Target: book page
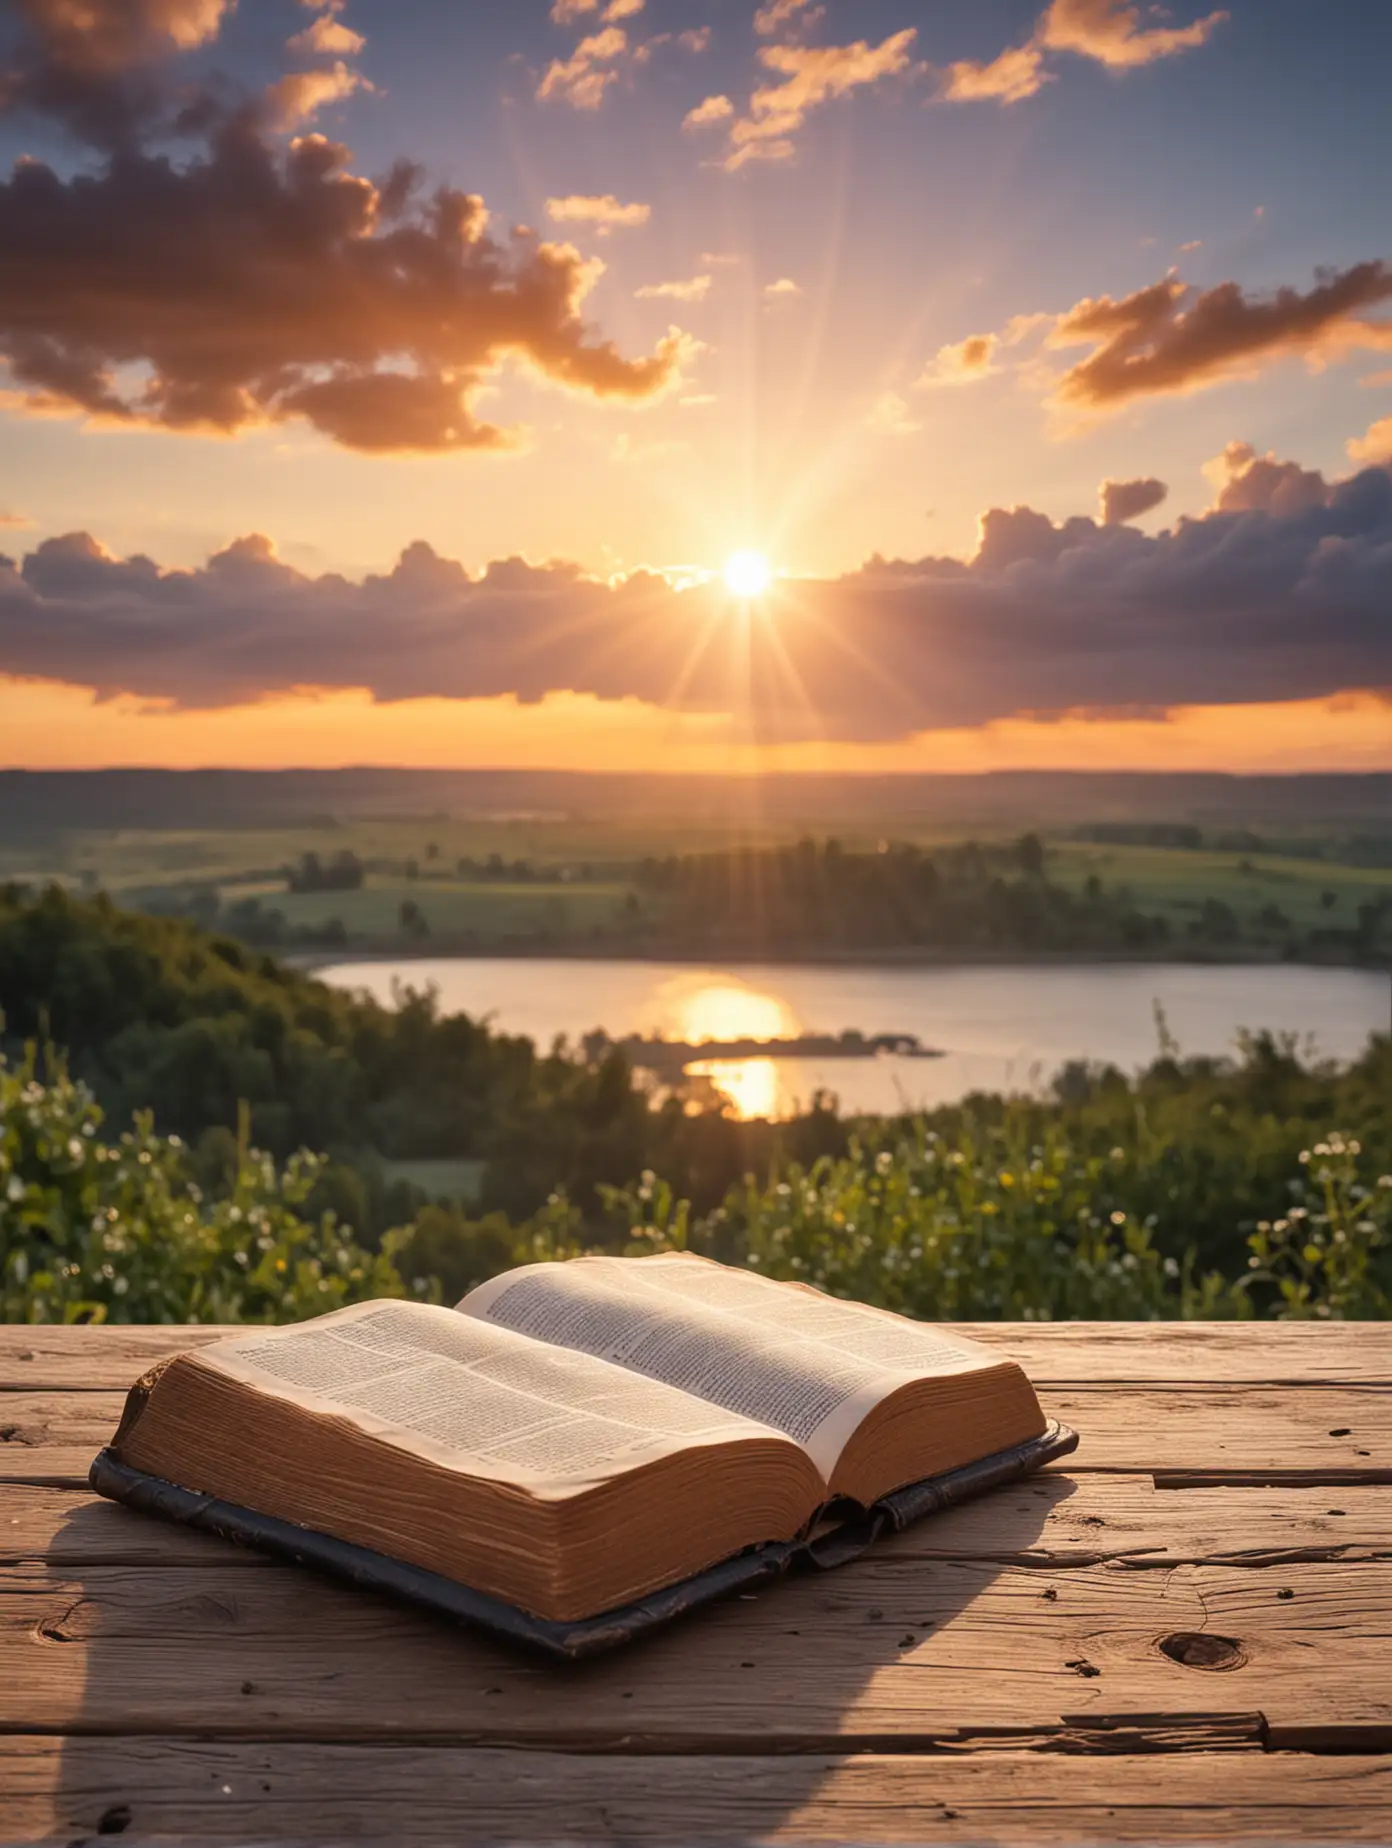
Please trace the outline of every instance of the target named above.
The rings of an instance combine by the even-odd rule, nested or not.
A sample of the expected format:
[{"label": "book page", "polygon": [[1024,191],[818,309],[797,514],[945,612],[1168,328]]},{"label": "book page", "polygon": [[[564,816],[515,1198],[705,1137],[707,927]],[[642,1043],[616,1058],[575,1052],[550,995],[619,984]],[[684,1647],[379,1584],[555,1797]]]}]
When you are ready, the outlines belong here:
[{"label": "book page", "polygon": [[428,1305],[381,1302],[353,1306],[294,1328],[232,1337],[199,1350],[195,1358],[264,1391],[318,1412],[344,1417],[369,1434],[453,1469],[515,1483],[535,1494],[572,1493],[666,1452],[688,1446],[773,1433],[723,1409],[581,1353],[547,1347],[523,1335]]},{"label": "book page", "polygon": [[906,1381],[929,1372],[958,1372],[997,1357],[968,1343],[815,1293],[768,1282],[701,1259],[679,1255],[636,1260],[589,1258],[523,1267],[477,1287],[457,1306],[465,1315],[505,1326],[543,1342],[595,1355],[782,1432],[800,1443],[827,1482],[846,1442],[872,1407]]}]

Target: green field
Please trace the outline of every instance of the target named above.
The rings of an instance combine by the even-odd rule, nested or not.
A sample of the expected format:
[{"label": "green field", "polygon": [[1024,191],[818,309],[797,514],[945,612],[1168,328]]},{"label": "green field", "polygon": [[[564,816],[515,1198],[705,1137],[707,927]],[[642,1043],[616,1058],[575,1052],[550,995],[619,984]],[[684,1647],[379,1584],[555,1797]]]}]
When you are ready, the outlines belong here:
[{"label": "green field", "polygon": [[1321,859],[1145,847],[1118,847],[1066,842],[1051,843],[1050,876],[1060,883],[1080,888],[1090,876],[1128,888],[1142,909],[1169,916],[1176,924],[1189,920],[1210,898],[1229,905],[1239,917],[1248,918],[1273,905],[1296,925],[1304,929],[1351,924],[1361,903],[1392,893],[1392,869],[1346,866]]},{"label": "green field", "polygon": [[[182,911],[277,950],[316,949],[308,934],[332,929],[334,941],[317,947],[405,952],[492,950],[605,941],[621,955],[635,917],[660,918],[663,904],[634,877],[642,858],[784,844],[801,837],[838,835],[847,849],[873,853],[881,838],[871,816],[852,828],[826,817],[734,824],[723,818],[519,814],[328,817],[284,827],[75,830],[7,837],[0,814],[0,880],[60,884],[84,892],[105,891],[122,904],[155,911]],[[1080,892],[1093,877],[1140,909],[1168,920],[1178,946],[1208,903],[1226,906],[1261,954],[1291,933],[1350,931],[1367,903],[1392,900],[1392,865],[1350,864],[1347,832],[1332,824],[1280,842],[1285,851],[1225,850],[1093,843],[1065,833],[1045,834],[1048,879]],[[342,853],[355,854],[367,870],[361,889],[289,891],[285,869],[313,853],[326,866]],[[932,815],[895,816],[892,838],[932,850],[960,843],[969,830],[941,826]],[[1001,847],[1019,831],[978,829],[983,845]],[[260,908],[248,925],[247,905]]]},{"label": "green field", "polygon": [[226,884],[220,890],[228,903],[249,894],[282,912],[291,925],[314,927],[339,918],[352,940],[386,939],[401,931],[402,905],[416,905],[431,935],[451,938],[529,936],[548,930],[557,935],[609,924],[621,910],[629,887],[616,882],[584,883],[550,881],[521,884],[427,879],[409,880],[372,875],[360,891],[300,893]]}]

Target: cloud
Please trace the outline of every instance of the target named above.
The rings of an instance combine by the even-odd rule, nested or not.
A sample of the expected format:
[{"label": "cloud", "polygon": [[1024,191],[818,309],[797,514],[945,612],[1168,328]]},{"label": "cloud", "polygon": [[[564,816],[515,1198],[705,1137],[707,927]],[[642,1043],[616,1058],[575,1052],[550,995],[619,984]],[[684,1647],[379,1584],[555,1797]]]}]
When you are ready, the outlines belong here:
[{"label": "cloud", "polygon": [[993,362],[998,339],[993,333],[969,336],[958,343],[941,346],[914,384],[915,390],[972,383],[990,376],[998,369]]},{"label": "cloud", "polygon": [[735,112],[731,98],[722,94],[709,96],[687,113],[682,125],[687,131],[719,123],[732,117]]},{"label": "cloud", "polygon": [[1154,476],[1120,481],[1109,479],[1102,482],[1099,489],[1099,500],[1103,526],[1110,527],[1121,525],[1137,518],[1159,506],[1167,497],[1168,489],[1164,482]]},{"label": "cloud", "polygon": [[993,60],[983,63],[960,59],[948,67],[942,93],[946,100],[965,102],[995,99],[1008,105],[1035,95],[1043,84],[1053,79],[1044,70],[1042,52],[1033,42],[1019,47],[1008,48]]},{"label": "cloud", "polygon": [[768,303],[797,298],[804,294],[801,287],[793,278],[783,277],[764,285],[762,292],[764,300]]},{"label": "cloud", "polygon": [[161,90],[148,76],[148,67],[173,54],[190,51],[215,39],[233,0],[18,0],[19,35],[9,49],[10,66],[0,73],[0,96],[7,106],[57,117],[82,138],[107,149],[128,144],[141,124],[163,102]]},{"label": "cloud", "polygon": [[993,100],[1007,106],[1033,97],[1054,77],[1044,64],[1045,52],[1062,51],[1086,57],[1117,71],[1136,68],[1206,43],[1217,26],[1229,16],[1220,10],[1184,27],[1144,27],[1139,8],[1122,0],[1051,0],[1030,38],[987,61],[960,60],[945,68],[939,93],[944,100],[962,102]]},{"label": "cloud", "polygon": [[603,4],[603,0],[555,0],[550,12],[551,21],[559,25],[570,24],[589,15],[599,14],[602,23],[610,23],[639,14],[644,10],[645,0],[608,0],[608,4]]},{"label": "cloud", "polygon": [[545,202],[548,215],[556,223],[586,223],[596,225],[604,233],[614,228],[634,228],[647,224],[651,215],[651,206],[644,202],[621,203],[613,194],[599,195],[574,195],[550,198]]},{"label": "cloud", "polygon": [[825,8],[821,6],[809,6],[809,0],[768,0],[755,11],[753,23],[755,32],[763,37],[777,34],[786,26],[796,25],[805,27],[817,22],[824,16]]},{"label": "cloud", "polygon": [[712,28],[708,26],[681,31],[677,36],[676,42],[679,48],[693,54],[701,54],[709,50],[712,39]]},{"label": "cloud", "polygon": [[635,296],[640,299],[668,298],[684,302],[697,302],[704,299],[712,287],[713,279],[709,274],[699,274],[689,279],[668,281],[642,286],[635,290]]},{"label": "cloud", "polygon": [[891,390],[883,393],[875,400],[866,419],[866,426],[876,433],[890,435],[908,435],[920,431],[923,426],[911,416],[908,402],[899,394]]},{"label": "cloud", "polygon": [[1204,472],[1218,491],[1213,510],[1226,513],[1264,512],[1284,519],[1329,504],[1333,490],[1319,471],[1305,469],[1293,461],[1279,461],[1274,455],[1258,456],[1252,445],[1241,441],[1229,442],[1222,454],[1204,465]]},{"label": "cloud", "polygon": [[366,45],[365,37],[344,25],[330,11],[320,15],[306,28],[287,41],[287,50],[293,54],[307,56],[348,57],[360,53]]},{"label": "cloud", "polygon": [[392,571],[356,582],[334,574],[306,575],[280,561],[265,538],[241,539],[197,570],[164,570],[146,557],[114,558],[84,534],[44,541],[17,568],[0,563],[0,671],[194,708],[234,705],[299,689],[366,688],[376,700],[510,696],[529,703],[561,690],[699,712],[740,714],[766,738],[887,739],[1025,714],[1098,713],[1328,697],[1347,690],[1392,690],[1392,473],[1369,468],[1287,514],[1265,506],[1182,519],[1157,537],[1079,517],[1057,523],[1029,507],[989,511],[973,559],[879,560],[835,580],[780,580],[763,623],[734,628],[720,581],[680,592],[654,573],[596,581],[572,565],[497,561],[476,578],[420,541],[407,548]]},{"label": "cloud", "polygon": [[329,68],[287,74],[269,86],[265,93],[265,103],[272,122],[280,129],[290,129],[310,119],[327,104],[344,99],[360,89],[373,87],[340,59]]},{"label": "cloud", "polygon": [[414,170],[400,166],[379,185],[350,172],[348,150],[316,135],[271,149],[245,115],[220,124],[207,153],[176,167],[163,155],[124,154],[96,172],[61,177],[41,161],[22,162],[0,189],[0,349],[31,410],[73,409],[125,424],[224,432],[300,416],[343,446],[376,451],[488,448],[506,445],[511,434],[476,420],[472,406],[482,379],[510,358],[556,384],[597,397],[640,400],[677,386],[686,346],[673,332],[647,357],[629,360],[585,323],[581,306],[601,268],[567,245],[490,238],[482,199],[447,187],[417,202]]},{"label": "cloud", "polygon": [[1373,423],[1362,438],[1351,439],[1347,445],[1347,452],[1354,461],[1377,464],[1392,465],[1392,414]]},{"label": "cloud", "polygon": [[610,25],[595,34],[582,39],[569,60],[553,60],[535,92],[539,101],[564,100],[583,112],[601,108],[607,90],[619,77],[618,63],[630,49],[627,34],[617,26]]},{"label": "cloud", "polygon": [[910,48],[917,36],[914,28],[893,34],[874,47],[864,40],[842,46],[769,45],[760,49],[759,60],[780,79],[753,91],[747,114],[730,124],[730,149],[722,165],[732,172],[753,160],[779,161],[791,158],[796,148],[792,137],[802,128],[809,114],[828,100],[911,69]]},{"label": "cloud", "polygon": [[1185,27],[1142,27],[1140,8],[1120,0],[1052,0],[1038,25],[1038,42],[1049,49],[1066,51],[1091,58],[1117,70],[1134,68],[1205,44],[1219,25],[1230,17],[1226,11],[1215,11]]},{"label": "cloud", "polygon": [[1267,360],[1295,355],[1312,361],[1354,348],[1392,348],[1392,320],[1366,320],[1366,311],[1392,300],[1392,268],[1373,260],[1342,271],[1323,272],[1307,293],[1287,286],[1266,297],[1248,297],[1238,283],[1229,281],[1198,293],[1173,274],[1118,301],[1106,296],[1081,301],[1058,318],[1048,338],[1050,346],[1089,345],[1093,350],[1060,379],[1056,395],[1061,404],[1090,410],[1107,409],[1136,398],[1192,392],[1233,377],[1252,376]]},{"label": "cloud", "polygon": [[7,529],[23,529],[31,527],[36,523],[28,516],[14,511],[0,510],[0,528]]}]

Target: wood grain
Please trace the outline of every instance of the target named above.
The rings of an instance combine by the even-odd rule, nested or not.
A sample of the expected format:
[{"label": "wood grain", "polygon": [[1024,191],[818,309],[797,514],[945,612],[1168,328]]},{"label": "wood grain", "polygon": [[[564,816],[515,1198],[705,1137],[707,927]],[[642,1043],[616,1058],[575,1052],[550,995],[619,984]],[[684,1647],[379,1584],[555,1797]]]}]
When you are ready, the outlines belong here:
[{"label": "wood grain", "polygon": [[73,1841],[121,1826],[130,1840],[420,1843],[452,1848],[461,1841],[693,1844],[971,1841],[1001,1844],[1151,1842],[1385,1842],[1392,1837],[1392,1762],[1377,1758],[1222,1752],[1176,1754],[1164,1760],[1000,1752],[944,1757],[891,1755],[778,1757],[585,1756],[490,1749],[350,1746],[39,1737],[0,1740],[0,1785],[7,1790],[7,1834]]},{"label": "wood grain", "polygon": [[[970,1742],[987,1734],[1037,1737],[1145,1716],[1173,1725],[1192,1715],[1261,1716],[1283,1743],[1370,1750],[1392,1748],[1392,1680],[1386,1668],[1392,1623],[1392,1565],[1356,1562],[1253,1569],[1205,1564],[1142,1572],[1112,1565],[1059,1570],[868,1558],[841,1572],[805,1576],[710,1611],[617,1656],[558,1673],[401,1607],[282,1569],[92,1567],[71,1574],[18,1565],[0,1571],[0,1731],[109,1731],[327,1740],[420,1736],[591,1749],[806,1750]],[[1232,1667],[1206,1670],[1165,1654],[1162,1640],[1199,1633],[1233,1639]]]},{"label": "wood grain", "polygon": [[[1157,1490],[1147,1476],[1052,1473],[938,1515],[878,1545],[881,1557],[905,1560],[967,1559],[1057,1568],[1117,1561],[1139,1570],[1191,1563],[1278,1565],[1313,1560],[1392,1559],[1392,1495],[1378,1487],[1343,1488],[1336,1497],[1324,1488],[1194,1489],[1178,1494]],[[82,1491],[11,1484],[0,1488],[0,1563],[47,1561],[52,1567],[261,1564],[259,1555],[131,1511]]]},{"label": "wood grain", "polygon": [[[1209,1389],[1114,1385],[1091,1388],[1059,1388],[1042,1392],[1046,1411],[1078,1429],[1083,1441],[1068,1471],[1270,1472],[1279,1479],[1300,1472],[1326,1479],[1392,1480],[1392,1388],[1371,1386],[1217,1387]],[[125,1398],[119,1391],[13,1391],[0,1395],[0,1481],[83,1486],[92,1454],[114,1433]]]},{"label": "wood grain", "polygon": [[[1014,1356],[1039,1385],[1096,1385],[1111,1382],[1150,1384],[1392,1384],[1392,1324],[1110,1323],[1003,1324],[944,1324]],[[126,1390],[149,1365],[169,1354],[240,1330],[214,1326],[0,1327],[0,1390]]]}]

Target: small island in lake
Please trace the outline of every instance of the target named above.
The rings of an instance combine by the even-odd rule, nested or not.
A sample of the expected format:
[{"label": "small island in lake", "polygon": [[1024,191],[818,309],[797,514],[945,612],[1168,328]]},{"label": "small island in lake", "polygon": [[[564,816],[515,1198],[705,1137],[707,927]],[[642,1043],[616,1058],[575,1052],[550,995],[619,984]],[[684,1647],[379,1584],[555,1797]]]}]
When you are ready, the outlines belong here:
[{"label": "small island in lake", "polygon": [[622,1053],[632,1068],[651,1071],[670,1079],[678,1077],[693,1063],[709,1060],[741,1060],[759,1058],[865,1059],[889,1055],[912,1058],[935,1058],[945,1056],[940,1049],[925,1046],[914,1033],[894,1032],[867,1035],[854,1028],[835,1035],[814,1033],[768,1038],[747,1037],[690,1041],[635,1034],[614,1041],[600,1029],[585,1037],[582,1048],[592,1061],[610,1047]]}]

